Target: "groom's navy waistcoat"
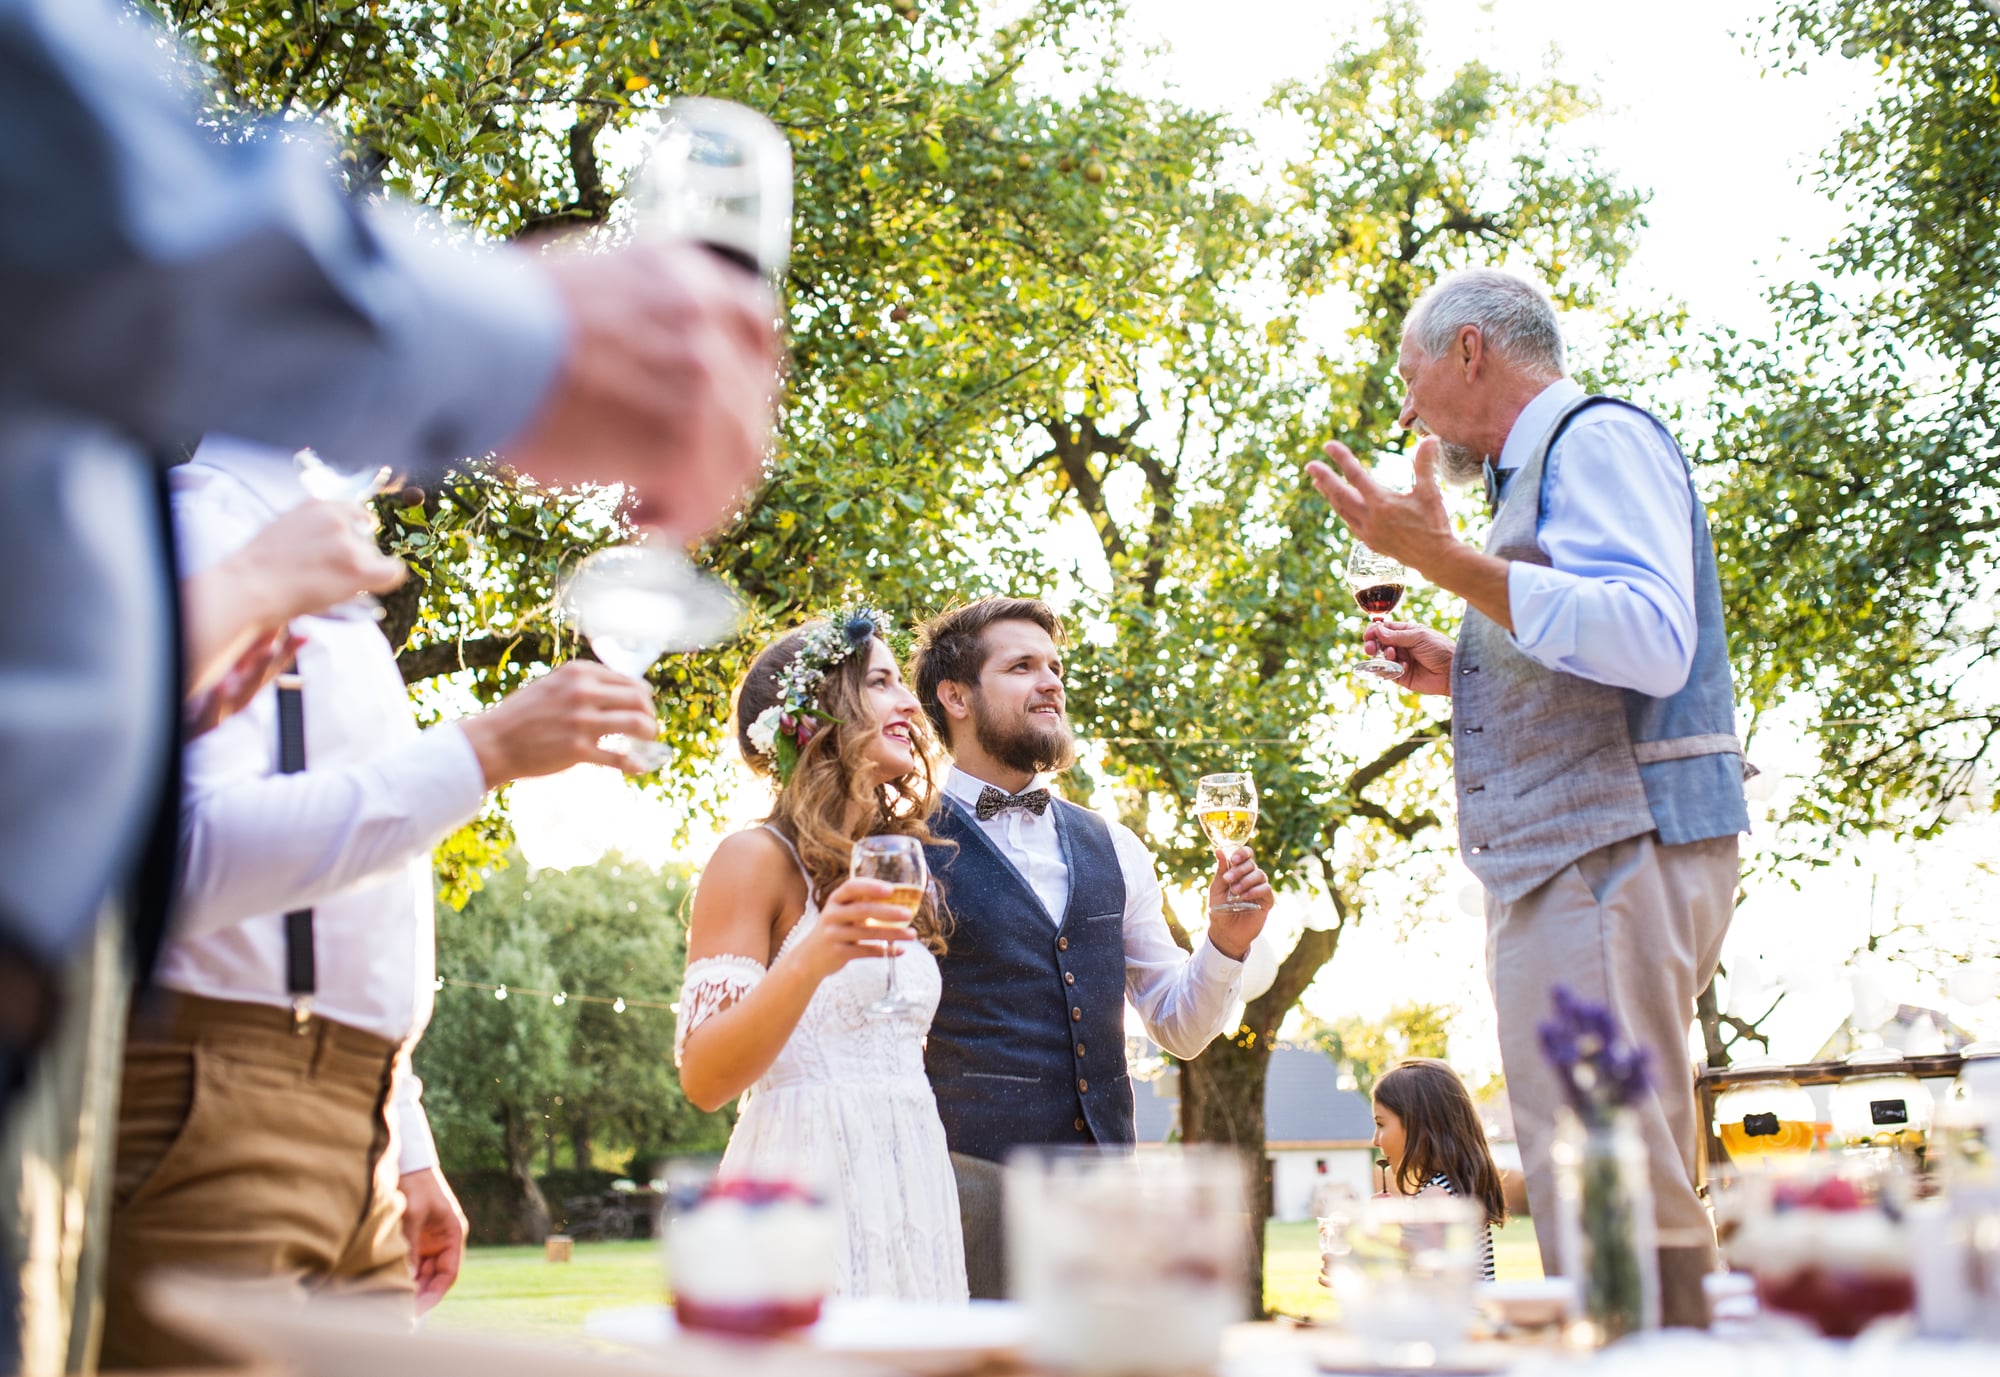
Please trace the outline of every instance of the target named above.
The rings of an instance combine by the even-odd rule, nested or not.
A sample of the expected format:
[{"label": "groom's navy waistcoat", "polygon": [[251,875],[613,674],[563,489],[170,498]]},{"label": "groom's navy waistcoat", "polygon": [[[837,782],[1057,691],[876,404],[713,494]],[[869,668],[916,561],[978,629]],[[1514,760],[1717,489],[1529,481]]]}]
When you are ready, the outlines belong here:
[{"label": "groom's navy waistcoat", "polygon": [[928,857],[953,921],[942,966],[943,993],[926,1044],[926,1066],[951,1150],[998,1162],[1020,1144],[1128,1144],[1134,1141],[1133,1096],[1126,1068],[1124,1036],[1125,964],[1123,942],[1124,883],[1107,823],[1088,810],[1057,799],[1052,804],[1071,889],[1059,926],[1028,883],[956,801],[947,798],[932,829],[952,846],[931,847]]}]

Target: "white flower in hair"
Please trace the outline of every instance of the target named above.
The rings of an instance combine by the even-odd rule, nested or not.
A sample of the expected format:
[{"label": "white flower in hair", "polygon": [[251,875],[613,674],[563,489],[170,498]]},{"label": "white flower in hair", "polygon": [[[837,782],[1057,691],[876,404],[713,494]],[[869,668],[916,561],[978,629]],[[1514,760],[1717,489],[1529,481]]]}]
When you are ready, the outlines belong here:
[{"label": "white flower in hair", "polygon": [[781,720],[784,715],[782,707],[774,704],[760,713],[747,729],[746,735],[754,749],[762,756],[771,757],[775,755],[775,746]]}]

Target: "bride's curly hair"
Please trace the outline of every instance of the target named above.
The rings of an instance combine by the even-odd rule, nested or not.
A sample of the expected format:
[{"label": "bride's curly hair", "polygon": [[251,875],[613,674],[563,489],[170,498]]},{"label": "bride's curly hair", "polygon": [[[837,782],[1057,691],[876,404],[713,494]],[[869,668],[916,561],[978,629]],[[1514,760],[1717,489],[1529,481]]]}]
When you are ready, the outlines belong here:
[{"label": "bride's curly hair", "polygon": [[[917,762],[912,771],[870,786],[867,747],[875,732],[875,715],[866,698],[870,651],[860,648],[827,670],[813,702],[831,721],[820,722],[802,748],[788,781],[781,782],[768,821],[793,842],[817,899],[828,895],[848,877],[853,844],[865,835],[909,835],[928,845],[938,843],[928,824],[940,801],[933,770],[939,749],[927,718],[921,712],[911,721],[911,739]],[[735,738],[742,758],[755,771],[777,782],[776,763],[753,744],[748,730],[764,711],[780,702],[779,677],[799,654],[809,634],[824,622],[813,622],[790,631],[763,650],[744,673],[734,692]],[[949,922],[934,883],[911,926],[934,954],[944,955]],[[852,803],[862,822],[852,834],[841,828]]]}]

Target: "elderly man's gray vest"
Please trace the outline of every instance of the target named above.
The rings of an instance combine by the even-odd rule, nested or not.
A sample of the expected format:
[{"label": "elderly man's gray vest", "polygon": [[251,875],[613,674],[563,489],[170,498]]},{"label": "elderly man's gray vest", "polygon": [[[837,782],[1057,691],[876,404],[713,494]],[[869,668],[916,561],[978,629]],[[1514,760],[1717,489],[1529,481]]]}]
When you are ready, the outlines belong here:
[{"label": "elderly man's gray vest", "polygon": [[[1464,616],[1453,667],[1453,738],[1461,856],[1490,894],[1507,903],[1521,898],[1592,850],[1654,831],[1669,845],[1745,832],[1749,828],[1713,542],[1700,498],[1695,494],[1690,534],[1694,559],[1697,644],[1687,684],[1671,697],[1656,698],[1548,669],[1518,650],[1507,630],[1470,607]],[[1604,397],[1584,397],[1561,414],[1511,481],[1488,536],[1486,551],[1505,560],[1550,564],[1535,541],[1546,509],[1547,456],[1573,417],[1590,405],[1631,405]]]},{"label": "elderly man's gray vest", "polygon": [[934,833],[947,844],[926,849],[954,922],[941,963],[942,995],[926,1041],[925,1062],[950,1150],[1000,1163],[1020,1144],[1131,1144],[1135,1137],[1134,1104],[1125,1055],[1124,881],[1108,825],[1097,814],[1059,799],[1050,804],[1071,881],[1066,912],[1050,916],[1024,878],[956,801],[947,798],[933,822]]}]

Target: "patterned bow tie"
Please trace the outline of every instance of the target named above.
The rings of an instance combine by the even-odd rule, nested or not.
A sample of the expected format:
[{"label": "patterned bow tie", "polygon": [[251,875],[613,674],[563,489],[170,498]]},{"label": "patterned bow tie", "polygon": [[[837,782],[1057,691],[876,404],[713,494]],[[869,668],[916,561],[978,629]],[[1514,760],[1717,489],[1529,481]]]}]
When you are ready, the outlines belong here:
[{"label": "patterned bow tie", "polygon": [[981,821],[989,821],[1005,810],[1016,808],[1024,809],[1038,816],[1044,815],[1050,804],[1052,796],[1047,788],[1037,788],[1010,795],[990,786],[985,786],[975,805],[975,815]]},{"label": "patterned bow tie", "polygon": [[1489,514],[1495,513],[1506,495],[1507,488],[1518,469],[1497,469],[1489,457],[1483,461],[1483,477]]}]

